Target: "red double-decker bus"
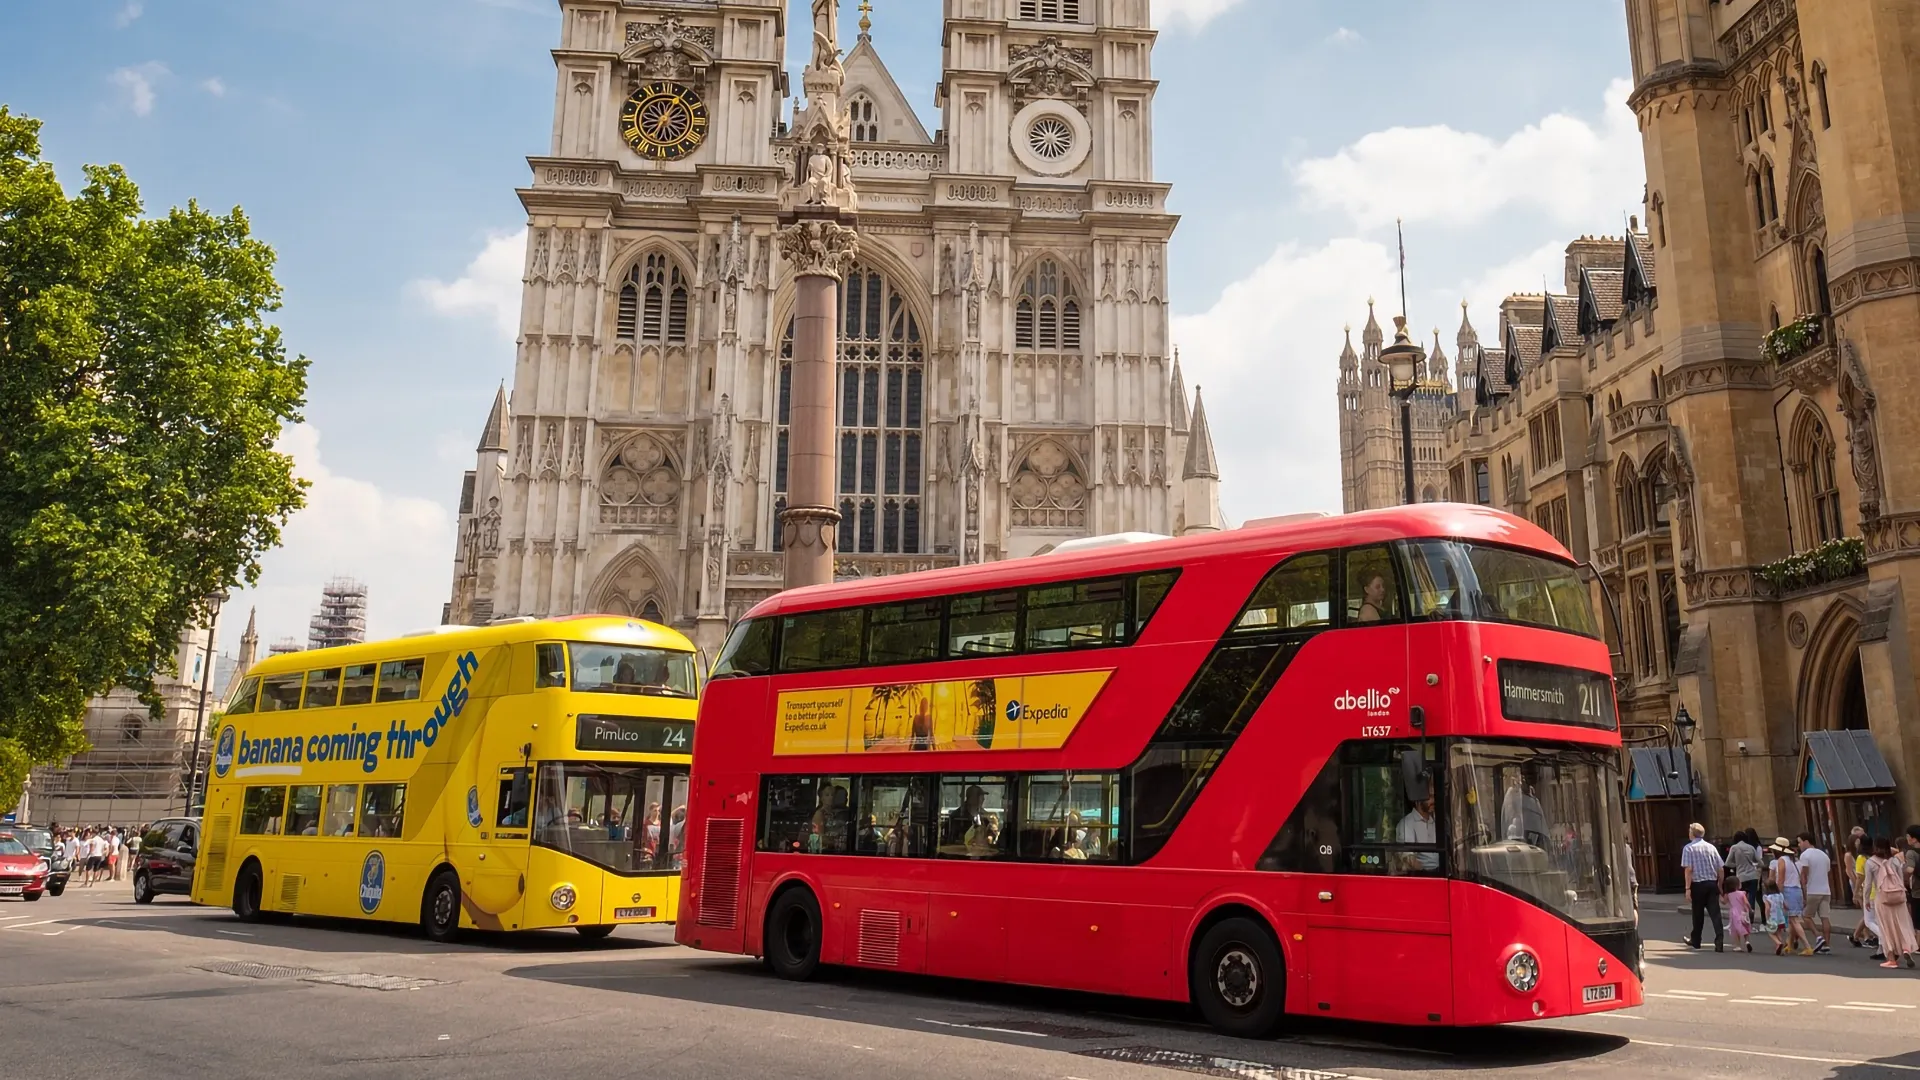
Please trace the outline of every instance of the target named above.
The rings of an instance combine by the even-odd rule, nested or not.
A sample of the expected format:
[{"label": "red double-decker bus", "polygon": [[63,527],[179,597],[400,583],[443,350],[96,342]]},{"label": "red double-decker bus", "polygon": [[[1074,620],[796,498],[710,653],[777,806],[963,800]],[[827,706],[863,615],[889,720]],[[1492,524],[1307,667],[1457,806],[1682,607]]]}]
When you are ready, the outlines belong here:
[{"label": "red double-decker bus", "polygon": [[728,638],[699,709],[678,940],[695,948],[763,956],[779,975],[802,980],[829,963],[1190,1002],[1216,1027],[1245,1036],[1268,1034],[1287,1013],[1417,1025],[1482,1025],[1621,1008],[1643,1000],[1610,660],[1571,557],[1535,525],[1482,507],[1428,505],[1141,543],[1098,544],[1021,560],[791,591],[758,605]]}]

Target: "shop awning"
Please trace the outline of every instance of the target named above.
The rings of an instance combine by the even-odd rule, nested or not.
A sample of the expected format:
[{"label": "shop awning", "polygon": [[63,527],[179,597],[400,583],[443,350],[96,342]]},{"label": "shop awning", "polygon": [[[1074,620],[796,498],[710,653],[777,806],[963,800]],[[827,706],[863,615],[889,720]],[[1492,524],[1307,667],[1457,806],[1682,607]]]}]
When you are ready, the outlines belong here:
[{"label": "shop awning", "polygon": [[[1685,756],[1673,747],[1630,747],[1631,769],[1628,797],[1630,801],[1673,798],[1684,799],[1690,796]],[[1700,794],[1696,785],[1693,794]]]},{"label": "shop awning", "polygon": [[1887,794],[1894,790],[1894,778],[1869,731],[1811,731],[1805,735],[1802,794],[1806,797],[1820,797]]}]

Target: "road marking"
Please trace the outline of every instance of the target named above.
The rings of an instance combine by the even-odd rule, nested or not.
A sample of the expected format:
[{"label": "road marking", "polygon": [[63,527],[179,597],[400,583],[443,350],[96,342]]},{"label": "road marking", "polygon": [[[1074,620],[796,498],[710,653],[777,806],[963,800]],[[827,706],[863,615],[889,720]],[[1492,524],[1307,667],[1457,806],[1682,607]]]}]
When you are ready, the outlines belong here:
[{"label": "road marking", "polygon": [[216,932],[225,935],[247,938],[255,936],[251,934],[216,928]]},{"label": "road marking", "polygon": [[1743,1004],[1756,1004],[1765,1006],[1796,1007],[1802,1002],[1792,1001],[1785,1001],[1755,998],[1753,999],[1733,999],[1728,1003]]},{"label": "road marking", "polygon": [[17,925],[5,927],[5,930],[13,931],[22,930],[34,927],[53,924],[59,922],[59,919],[51,919],[34,922],[21,923]]},{"label": "road marking", "polygon": [[1738,1048],[1688,1044],[1678,1044],[1633,1038],[1629,1040],[1633,1044],[1664,1048],[1674,1048],[1723,1053],[1764,1058],[1846,1066],[1871,1066],[1884,1069],[1920,1073],[1920,1066],[1881,1061],[1869,1061],[1857,1059],[1837,1059],[1770,1052]]},{"label": "road marking", "polygon": [[32,918],[32,915],[11,915],[9,916],[0,916],[0,922],[7,921],[14,921]]},{"label": "road marking", "polygon": [[1728,993],[1676,989],[1663,992],[1649,992],[1649,996],[1654,996],[1708,1000],[1729,997]]},{"label": "road marking", "polygon": [[1751,995],[1752,999],[1759,1000],[1792,1003],[1815,1003],[1817,999],[1771,995]]},{"label": "road marking", "polygon": [[1920,1007],[1912,1004],[1882,1003],[1878,1002],[1850,1001],[1845,1004],[1856,1006],[1912,1010]]},{"label": "road marking", "polygon": [[920,1022],[944,1027],[957,1028],[967,1030],[1000,1033],[1036,1038],[1048,1038],[1046,1034],[986,1026],[954,1023],[924,1018],[915,1018]]},{"label": "road marking", "polygon": [[1894,1008],[1861,1005],[1844,1004],[1826,1006],[1826,1008],[1834,1010],[1857,1011],[1862,1011],[1883,1014],[1890,1014],[1896,1012]]}]

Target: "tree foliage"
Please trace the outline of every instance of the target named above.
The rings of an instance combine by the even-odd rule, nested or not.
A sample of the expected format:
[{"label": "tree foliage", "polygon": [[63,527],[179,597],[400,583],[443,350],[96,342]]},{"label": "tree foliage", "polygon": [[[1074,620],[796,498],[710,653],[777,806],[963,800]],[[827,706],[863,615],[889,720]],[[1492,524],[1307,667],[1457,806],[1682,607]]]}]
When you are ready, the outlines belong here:
[{"label": "tree foliage", "polygon": [[157,710],[153,679],[170,672],[181,633],[204,615],[206,598],[258,577],[258,555],[279,543],[280,528],[304,498],[290,458],[273,450],[277,436],[304,404],[307,361],[289,357],[266,315],[280,307],[272,249],[252,237],[244,213],[211,214],[194,204],[146,219],[136,186],[119,166],[89,166],[84,189],[69,198],[41,153],[38,122],[0,107],[0,805],[16,801],[24,762],[48,763],[85,748],[82,724],[87,699],[120,684],[136,690]]}]

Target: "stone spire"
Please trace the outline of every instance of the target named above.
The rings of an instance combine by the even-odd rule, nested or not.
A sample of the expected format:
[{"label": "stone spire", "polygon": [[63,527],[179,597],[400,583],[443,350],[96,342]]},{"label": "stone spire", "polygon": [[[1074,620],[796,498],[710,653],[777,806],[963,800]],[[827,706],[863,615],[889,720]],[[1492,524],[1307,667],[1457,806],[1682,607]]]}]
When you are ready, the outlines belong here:
[{"label": "stone spire", "polygon": [[1448,357],[1441,348],[1440,331],[1437,327],[1433,330],[1434,344],[1426,362],[1428,378],[1444,385],[1448,380]]},{"label": "stone spire", "polygon": [[1353,346],[1351,334],[1352,330],[1351,324],[1344,326],[1345,338],[1345,343],[1339,358],[1340,369],[1343,381],[1353,381],[1357,379],[1359,357]]},{"label": "stone spire", "polygon": [[1375,314],[1375,300],[1370,297],[1368,301],[1369,315],[1362,336],[1363,347],[1367,349],[1369,355],[1376,355],[1378,351],[1385,341],[1384,334]]},{"label": "stone spire", "polygon": [[1183,471],[1183,480],[1206,479],[1218,481],[1219,475],[1214,447],[1204,409],[1200,388],[1196,385],[1190,423],[1190,431]]},{"label": "stone spire", "polygon": [[1469,315],[1469,302],[1463,299],[1461,303],[1462,315],[1462,322],[1456,338],[1456,343],[1458,351],[1463,354],[1479,344],[1477,332],[1471,323]]},{"label": "stone spire", "polygon": [[1214,448],[1205,414],[1200,387],[1195,387],[1183,472],[1184,516],[1181,531],[1182,535],[1217,532],[1224,528],[1224,519],[1220,506],[1219,489],[1220,483]]},{"label": "stone spire", "polygon": [[504,437],[508,407],[508,401],[503,382],[498,390],[476,451],[483,454],[490,451],[505,452]]},{"label": "stone spire", "polygon": [[1172,370],[1170,391],[1171,399],[1172,430],[1177,434],[1187,434],[1190,430],[1190,415],[1178,348],[1176,346]]}]

